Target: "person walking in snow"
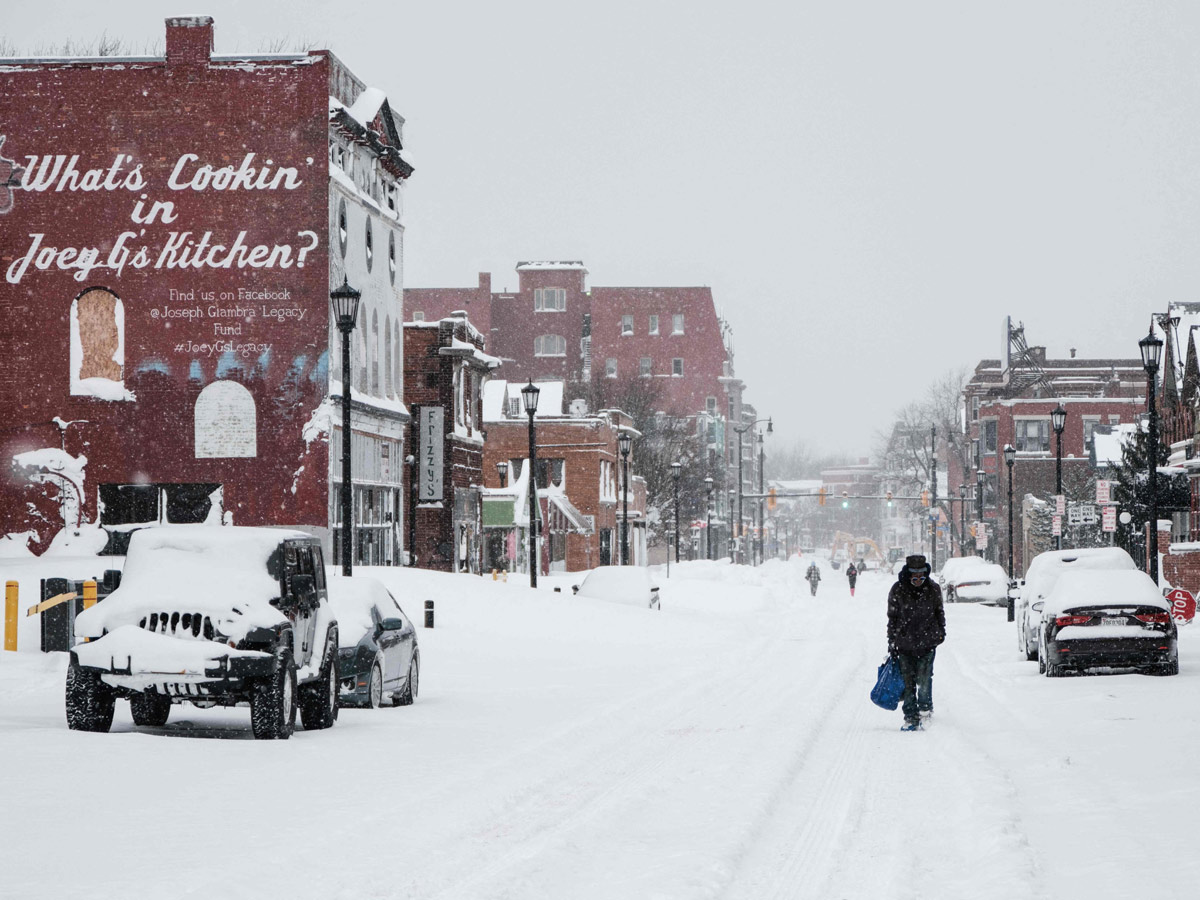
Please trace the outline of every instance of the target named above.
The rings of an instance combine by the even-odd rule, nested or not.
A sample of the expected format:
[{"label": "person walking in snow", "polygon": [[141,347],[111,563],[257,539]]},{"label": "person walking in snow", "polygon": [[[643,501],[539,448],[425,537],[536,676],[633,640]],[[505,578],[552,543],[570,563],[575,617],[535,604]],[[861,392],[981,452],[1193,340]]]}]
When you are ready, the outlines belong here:
[{"label": "person walking in snow", "polygon": [[858,575],[858,570],[852,561],[847,567],[846,574],[849,584],[851,597],[855,595],[855,587]]},{"label": "person walking in snow", "polygon": [[924,555],[909,555],[889,594],[887,635],[889,652],[899,665],[904,679],[902,710],[904,718],[903,731],[919,729],[921,717],[932,714],[932,680],[934,656],[937,646],[945,641],[946,631],[945,615],[940,587],[930,579],[931,568]]},{"label": "person walking in snow", "polygon": [[814,561],[810,565],[806,573],[805,578],[809,581],[812,595],[815,596],[817,592],[817,588],[821,578],[819,570]]}]

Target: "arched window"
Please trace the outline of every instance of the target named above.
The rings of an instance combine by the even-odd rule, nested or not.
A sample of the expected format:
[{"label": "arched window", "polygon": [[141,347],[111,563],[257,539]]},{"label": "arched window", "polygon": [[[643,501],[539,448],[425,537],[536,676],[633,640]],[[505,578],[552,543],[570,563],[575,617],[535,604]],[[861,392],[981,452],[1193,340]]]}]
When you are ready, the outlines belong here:
[{"label": "arched window", "polygon": [[352,365],[354,372],[354,388],[360,392],[365,393],[367,389],[368,378],[367,341],[364,328],[357,328],[354,332],[354,344]]},{"label": "arched window", "polygon": [[543,357],[552,356],[566,356],[566,342],[564,337],[560,335],[540,335],[535,338],[535,356]]},{"label": "arched window", "polygon": [[124,316],[122,302],[116,294],[105,288],[95,287],[85,290],[76,297],[71,306],[70,317],[70,382],[72,395],[94,396],[109,400],[132,400],[133,396],[124,389],[123,378],[124,347],[123,334]]},{"label": "arched window", "polygon": [[196,458],[253,458],[257,456],[256,426],[257,413],[254,398],[248,389],[236,381],[222,380],[211,383],[202,390],[196,400],[194,410],[194,454]]},{"label": "arched window", "polygon": [[368,273],[372,270],[373,260],[373,233],[371,220],[368,216],[366,220],[365,243],[366,264]]},{"label": "arched window", "polygon": [[373,311],[372,316],[371,339],[370,349],[371,389],[372,395],[380,396],[380,344],[379,321],[377,311]]},{"label": "arched window", "polygon": [[338,215],[338,238],[340,253],[343,258],[346,256],[348,243],[348,221],[346,207],[344,199],[339,202]]},{"label": "arched window", "polygon": [[403,371],[401,365],[402,354],[401,333],[400,322],[394,323],[394,360],[395,394],[398,399],[403,400]]}]

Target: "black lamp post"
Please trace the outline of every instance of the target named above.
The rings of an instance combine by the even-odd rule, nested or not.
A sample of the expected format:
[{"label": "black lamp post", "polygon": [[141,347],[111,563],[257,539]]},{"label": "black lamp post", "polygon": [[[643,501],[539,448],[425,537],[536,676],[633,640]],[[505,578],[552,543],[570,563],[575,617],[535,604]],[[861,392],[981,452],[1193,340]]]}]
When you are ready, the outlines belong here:
[{"label": "black lamp post", "polygon": [[707,495],[706,504],[706,525],[705,540],[706,550],[705,559],[712,559],[712,533],[711,529],[712,513],[712,499],[714,484],[714,479],[710,476],[705,478],[705,483]]},{"label": "black lamp post", "polygon": [[[1015,581],[1014,572],[1013,493],[1013,469],[1016,453],[1015,448],[1009,444],[1004,447],[1003,452],[1008,472],[1008,568],[1010,585]],[[1010,589],[1007,606],[1007,620],[1011,622],[1015,617],[1014,599]]]},{"label": "black lamp post", "polygon": [[538,536],[538,517],[536,440],[534,418],[538,405],[540,389],[530,381],[521,391],[523,403],[529,419],[528,427],[529,473],[528,485],[529,495],[528,559],[531,588],[537,588]]},{"label": "black lamp post", "polygon": [[671,464],[674,492],[674,530],[675,552],[675,562],[679,563],[679,487],[682,465],[681,461],[676,461]]},{"label": "black lamp post", "polygon": [[[985,474],[982,469],[977,469],[976,473],[977,491],[977,518],[978,524],[982,525],[984,518],[983,510],[984,504],[984,490]],[[978,534],[976,540],[976,555],[980,555],[978,548]]]},{"label": "black lamp post", "polygon": [[[361,293],[348,285],[345,277],[342,285],[331,292],[330,296],[334,317],[342,339],[342,440],[341,551],[343,575],[350,576],[352,572],[353,542],[353,527],[351,440],[351,388],[352,374],[350,368],[350,336],[355,327]],[[411,529],[416,523],[410,523]]]},{"label": "black lamp post", "polygon": [[[1060,402],[1057,407],[1051,412],[1052,427],[1056,436],[1056,498],[1063,495],[1062,476],[1062,435],[1065,425],[1067,411]],[[1056,549],[1062,549],[1062,537],[1063,523],[1060,518],[1059,533],[1056,537]]]},{"label": "black lamp post", "polygon": [[633,436],[626,431],[622,431],[618,437],[619,450],[622,458],[623,478],[623,489],[622,493],[623,505],[623,510],[621,536],[622,565],[629,565],[628,501],[629,457]]},{"label": "black lamp post", "polygon": [[507,461],[501,461],[496,463],[496,468],[500,481],[500,487],[503,488],[507,486],[507,476],[509,465]]},{"label": "black lamp post", "polygon": [[1152,329],[1139,343],[1144,368],[1147,375],[1147,396],[1149,419],[1148,473],[1150,493],[1149,575],[1158,584],[1158,505],[1157,488],[1158,446],[1158,426],[1155,394],[1156,390],[1156,376],[1160,361],[1163,345],[1163,341],[1155,336]]},{"label": "black lamp post", "polygon": [[960,518],[959,541],[959,556],[965,556],[965,550],[964,546],[965,540],[965,506],[966,494],[968,487],[967,483],[962,483],[959,488],[960,502]]},{"label": "black lamp post", "polygon": [[764,501],[761,495],[764,493],[764,464],[765,460],[763,435],[760,431],[757,439],[759,448],[758,479],[758,492],[760,496],[758,502],[758,520],[757,555],[758,565],[762,564],[764,557],[765,517],[764,516]]},{"label": "black lamp post", "polygon": [[1013,519],[1013,469],[1017,450],[1010,444],[1006,444],[1003,453],[1008,472],[1008,568],[1010,580],[1014,577],[1014,542]]}]

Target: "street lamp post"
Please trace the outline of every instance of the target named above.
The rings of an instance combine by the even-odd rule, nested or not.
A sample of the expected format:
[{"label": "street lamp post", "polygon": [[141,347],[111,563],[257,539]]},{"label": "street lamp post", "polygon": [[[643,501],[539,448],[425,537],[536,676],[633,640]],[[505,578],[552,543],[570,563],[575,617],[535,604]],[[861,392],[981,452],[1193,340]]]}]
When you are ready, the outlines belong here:
[{"label": "street lamp post", "polygon": [[[930,530],[931,534],[931,554],[930,563],[932,571],[937,569],[937,529],[939,518],[937,507],[938,500],[937,493],[937,461],[936,426],[930,426],[931,438],[931,512]],[[952,506],[950,514],[952,517]]]},{"label": "street lamp post", "polygon": [[1163,341],[1155,336],[1152,327],[1148,335],[1138,343],[1147,377],[1147,396],[1149,419],[1148,473],[1150,493],[1149,575],[1158,584],[1158,499],[1157,495],[1158,439],[1158,426],[1155,394],[1156,388],[1156,375],[1159,365],[1163,345]]},{"label": "street lamp post", "polygon": [[764,542],[765,534],[764,501],[762,497],[764,490],[764,464],[765,460],[763,435],[760,431],[757,438],[759,447],[758,484],[758,492],[760,496],[758,502],[758,527],[757,551],[758,563],[760,566],[764,560]]},{"label": "street lamp post", "polygon": [[[1008,473],[1008,570],[1010,582],[1014,580],[1014,542],[1013,519],[1013,469],[1016,453],[1015,448],[1010,444],[1006,444],[1003,451]],[[1013,621],[1013,602],[1011,598],[1008,605],[1009,613],[1009,621]]]},{"label": "street lamp post", "polygon": [[706,507],[705,558],[712,559],[712,541],[711,537],[712,505],[712,500],[714,484],[714,479],[710,476],[705,478],[706,494],[707,492]]},{"label": "street lamp post", "polygon": [[968,485],[964,482],[959,486],[960,504],[959,556],[965,556],[965,504]]},{"label": "street lamp post", "polygon": [[[342,448],[341,531],[340,554],[342,558],[343,575],[352,576],[353,530],[351,431],[351,391],[350,336],[355,327],[361,293],[348,285],[348,281],[344,276],[343,285],[331,292],[330,297],[336,324],[342,339]],[[410,528],[415,527],[415,523],[410,523]]]},{"label": "street lamp post", "polygon": [[[1052,427],[1056,436],[1056,505],[1057,497],[1063,495],[1062,476],[1062,435],[1065,425],[1067,411],[1060,402],[1051,413]],[[1056,537],[1056,549],[1062,550],[1062,537],[1063,523],[1060,517],[1059,533]]]},{"label": "street lamp post", "polygon": [[679,486],[682,466],[681,462],[677,460],[671,464],[673,484],[674,488],[674,529],[675,551],[675,562],[679,564]]},{"label": "street lamp post", "polygon": [[529,475],[528,484],[529,498],[528,559],[531,588],[537,588],[538,548],[538,518],[536,437],[534,419],[538,405],[540,389],[530,381],[521,391],[523,404],[529,419],[528,430]]},{"label": "street lamp post", "polygon": [[622,565],[629,565],[628,503],[629,486],[628,481],[629,477],[628,468],[632,439],[632,435],[623,430],[618,437],[619,450],[622,458],[623,476],[623,511],[621,535]]},{"label": "street lamp post", "polygon": [[[737,509],[738,559],[740,564],[744,564],[745,560],[744,517],[743,510],[743,450],[742,437],[745,432],[764,421],[760,419],[737,426],[733,426],[734,431],[738,434],[738,466]],[[772,420],[768,416],[767,423],[767,434],[773,433]]]},{"label": "street lamp post", "polygon": [[509,465],[507,461],[500,461],[496,463],[496,468],[500,481],[500,487],[503,488],[507,486],[507,476]]},{"label": "street lamp post", "polygon": [[[984,490],[985,474],[982,469],[977,469],[976,473],[977,489],[977,522],[982,525],[984,518],[983,510],[984,504]],[[978,547],[978,533],[976,539],[976,555],[980,555]]]}]

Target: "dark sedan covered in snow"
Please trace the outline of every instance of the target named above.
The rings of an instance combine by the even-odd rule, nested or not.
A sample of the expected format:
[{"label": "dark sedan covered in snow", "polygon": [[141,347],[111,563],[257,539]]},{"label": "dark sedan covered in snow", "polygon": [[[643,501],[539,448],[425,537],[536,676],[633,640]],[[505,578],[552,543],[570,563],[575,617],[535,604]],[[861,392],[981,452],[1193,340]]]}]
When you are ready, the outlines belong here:
[{"label": "dark sedan covered in snow", "polygon": [[341,705],[377,708],[387,702],[394,706],[411,705],[417,697],[420,671],[420,654],[414,626],[389,591],[378,580],[361,576],[347,577],[333,576],[329,578],[329,598],[337,617],[339,638],[338,667]]}]

